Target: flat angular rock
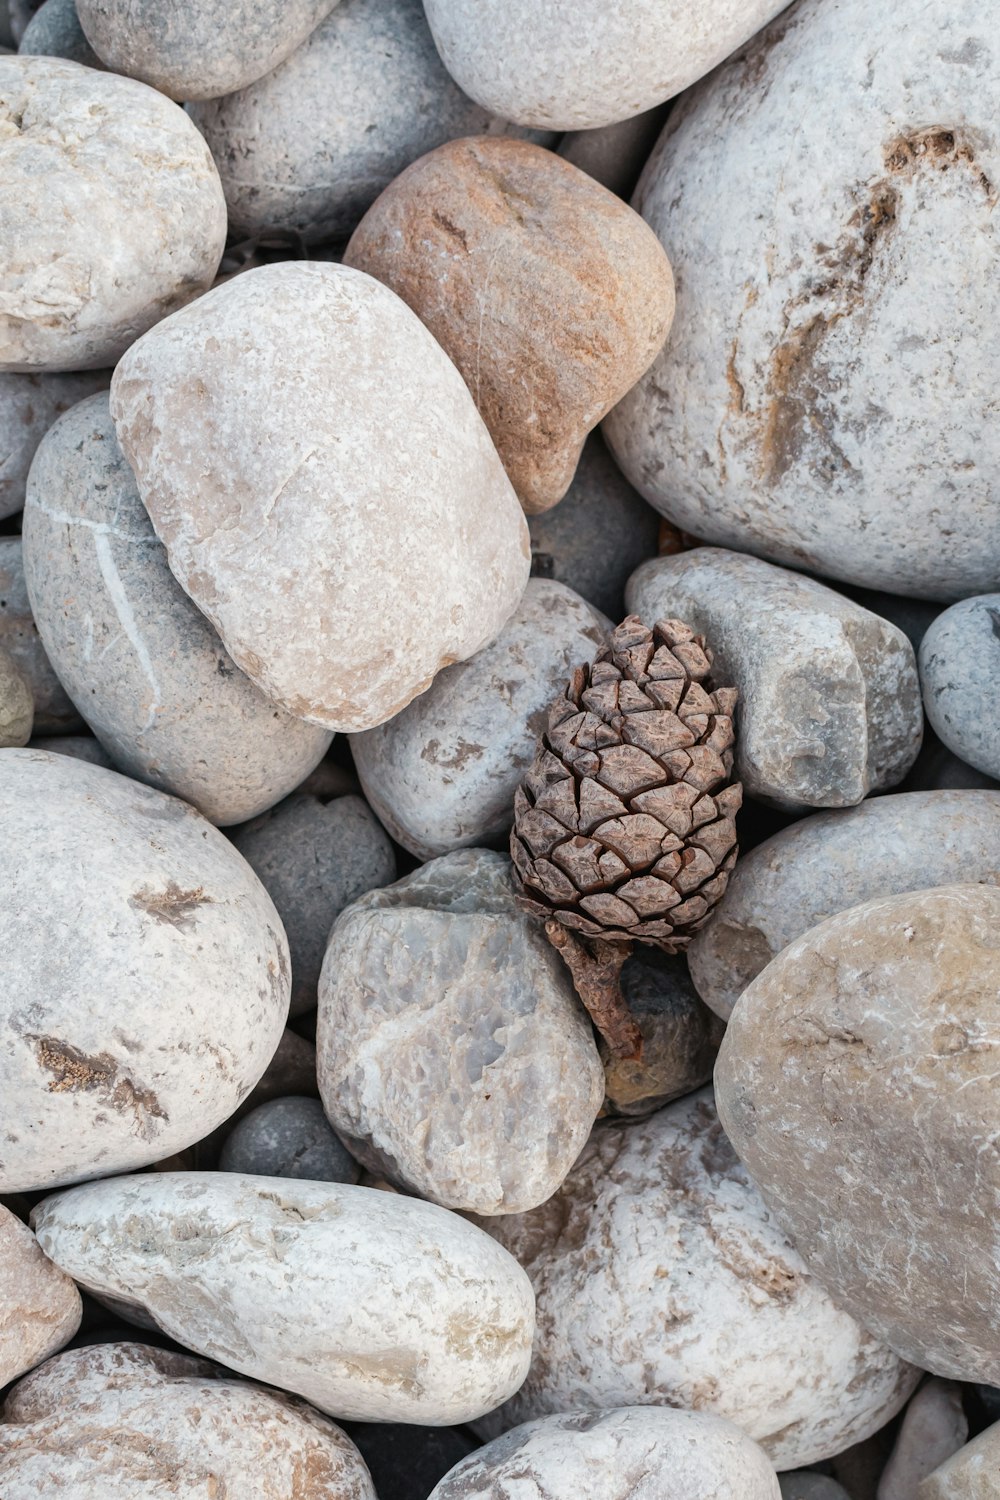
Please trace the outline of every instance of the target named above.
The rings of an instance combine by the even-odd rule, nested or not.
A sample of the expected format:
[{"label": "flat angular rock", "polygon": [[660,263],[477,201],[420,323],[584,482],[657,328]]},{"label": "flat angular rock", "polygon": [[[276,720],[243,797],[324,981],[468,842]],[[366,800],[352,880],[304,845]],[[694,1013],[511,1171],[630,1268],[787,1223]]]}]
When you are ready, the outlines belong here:
[{"label": "flat angular rock", "polygon": [[396,841],[425,861],[458,848],[501,840],[513,821],[514,794],[531,762],[551,704],[560,694],[575,667],[592,661],[612,624],[570,589],[555,581],[531,579],[517,608],[494,642],[470,659],[441,671],[427,690],[387,723],[351,738],[352,756],[367,798]]},{"label": "flat angular rock", "polygon": [[968,1381],[998,1382],[1000,1365],[995,1336],[1000,1298],[1000,1274],[994,1254],[994,1205],[1000,1182],[993,1142],[1000,1125],[996,1091],[996,1054],[1000,1044],[1000,889],[966,884],[887,896],[840,913],[796,939],[745,990],[732,1015],[715,1070],[720,1116],[751,1177],[810,1268],[840,1304],[899,1353],[935,1374]]},{"label": "flat angular rock", "polygon": [[728,1418],[761,1445],[776,1469],[795,1468],[829,1456],[884,1425],[903,1404],[920,1378],[832,1301],[778,1228],[724,1136],[708,1089],[676,1102],[646,1120],[599,1124],[559,1193],[530,1214],[482,1220],[483,1227],[517,1256],[536,1286],[538,1327],[531,1370],[523,1387],[504,1407],[476,1423],[478,1433],[490,1438],[514,1424],[554,1412],[593,1411],[616,1405],[677,1406]]},{"label": "flat angular rock", "polygon": [[213,1500],[217,1496],[252,1492],[257,1500],[378,1500],[366,1466],[345,1432],[301,1401],[237,1378],[207,1361],[138,1343],[114,1342],[67,1351],[26,1378],[9,1394],[0,1421],[0,1460],[4,1474],[4,1500],[34,1500],[57,1491],[78,1500],[136,1500],[148,1496],[184,1496],[186,1500]]},{"label": "flat angular rock", "polygon": [[[979,270],[996,259],[1000,150],[995,103],[1000,84],[1000,56],[991,19],[976,0],[909,0],[875,13],[867,0],[804,0],[789,9],[677,105],[639,184],[633,203],[668,247],[681,292],[671,338],[653,366],[607,420],[604,431],[632,484],[673,522],[702,539],[857,585],[943,601],[1000,588],[1000,514],[995,503],[1000,453],[992,384],[1000,347],[988,278]],[[827,123],[832,110],[843,123],[832,138]],[[539,57],[537,31],[524,35]]]},{"label": "flat angular rock", "polygon": [[688,951],[689,968],[699,995],[717,1014],[727,1020],[742,991],[788,944],[831,915],[883,895],[965,881],[1000,885],[1000,791],[948,790],[906,793],[870,799],[854,808],[805,818],[776,834],[742,857],[708,926],[695,937]]},{"label": "flat angular rock", "polygon": [[926,714],[939,739],[963,761],[994,780],[1000,778],[1000,723],[996,711],[997,690],[1000,685],[1000,592],[965,600],[940,614],[930,626],[921,642],[919,660],[921,685]]},{"label": "flat angular rock", "polygon": [[0,374],[0,520],[13,515],[24,505],[25,485],[30,464],[39,443],[58,415],[82,399],[107,385],[110,379],[110,371],[87,371],[74,374]]},{"label": "flat angular rock", "polygon": [[0,1204],[0,1386],[6,1384],[52,1355],[73,1337],[81,1322],[82,1302],[74,1282],[45,1256],[30,1229],[7,1208]]},{"label": "flat angular rock", "polygon": [[229,1135],[221,1152],[219,1166],[222,1171],[324,1182],[358,1183],[361,1169],[328,1124],[320,1100],[299,1096],[289,1096],[265,1102],[243,1118]]},{"label": "flat angular rock", "polygon": [[605,1113],[630,1117],[648,1115],[710,1081],[723,1030],[720,1020],[700,1001],[682,956],[668,957],[644,946],[627,961],[621,976],[622,991],[629,1009],[639,1027],[644,1042],[639,1059],[621,1059],[611,1054],[603,1038],[597,1038],[605,1073]]},{"label": "flat angular rock", "polygon": [[603,1097],[603,1074],[589,1021],[566,970],[538,924],[518,908],[506,857],[488,850],[466,850],[436,859],[387,889],[371,892],[341,914],[330,938],[320,983],[317,1043],[319,1089],[331,1124],[366,1168],[443,1206],[489,1214],[516,1214],[552,1196],[585,1144]]},{"label": "flat angular rock", "polygon": [[283,712],[235,666],[214,630],[174,578],[115,435],[105,392],[83,401],[58,420],[43,439],[32,467],[22,531],[26,581],[34,619],[48,656],[80,712],[122,772],[183,798],[216,824],[238,824],[258,814],[292,791],[324,757],[332,734]]},{"label": "flat angular rock", "polygon": [[498,1405],[520,1385],[528,1365],[534,1321],[532,1287],[514,1260],[475,1226],[428,1203],[359,1187],[235,1175],[179,1172],[112,1179],[48,1198],[33,1213],[33,1224],[45,1251],[88,1290],[117,1299],[126,1317],[132,1304],[172,1338],[238,1371],[303,1395],[317,1408],[348,1419],[402,1421],[447,1425],[467,1421]]},{"label": "flat angular rock", "polygon": [[0,647],[8,653],[29,686],[34,704],[34,734],[39,735],[73,734],[85,727],[76,709],[59,680],[47,656],[31,611],[25,576],[22,540],[20,536],[1,536],[0,541]]},{"label": "flat angular rock", "polygon": [[30,686],[7,651],[0,647],[0,748],[21,747],[27,744],[31,737],[34,709]]},{"label": "flat angular rock", "polygon": [[[356,732],[386,720],[428,687],[439,668],[470,656],[494,639],[520,599],[530,569],[527,526],[485,427],[458,372],[419,321],[390,291],[357,271],[326,263],[287,262],[244,273],[160,324],[122,358],[112,381],[111,409],[119,439],[175,576],[218,631],[234,662],[287,712],[325,728]],[[252,361],[234,360],[233,350],[253,351]]]},{"label": "flat angular rock", "polygon": [[408,167],[383,193],[354,231],[344,261],[390,286],[419,316],[463,374],[526,512],[543,511],[562,499],[573,477],[586,436],[652,363],[670,328],[675,299],[670,264],[655,236],[627,205],[558,156],[526,141],[480,138],[446,143]]},{"label": "flat angular rock", "polygon": [[288,1001],[288,956],[279,918],[261,884],[226,839],[184,803],[113,773],[69,758],[31,750],[0,750],[0,1021],[0,1086],[5,1118],[0,1193],[35,1190],[147,1165],[193,1143],[230,1115],[263,1072],[281,1037]]},{"label": "flat angular rock", "polygon": [[[77,370],[110,366],[141,333],[210,287],[226,240],[226,212],[219,177],[207,147],[184,112],[146,85],[61,59],[21,56],[0,59],[0,170],[5,186],[4,216],[0,224],[0,371]],[[53,254],[52,212],[58,203],[59,253]]]},{"label": "flat angular rock", "polygon": [[815,581],[754,558],[719,548],[699,547],[679,555],[652,559],[634,573],[626,590],[626,607],[649,624],[662,617],[678,617],[707,638],[713,650],[718,678],[740,690],[740,717],[736,751],[738,773],[748,794],[786,809],[849,806],[900,781],[919,752],[923,721],[913,648],[900,630]]},{"label": "flat angular rock", "polygon": [[961,1449],[968,1439],[969,1425],[963,1409],[962,1388],[954,1382],[933,1379],[926,1382],[915,1394],[907,1406],[893,1452],[880,1480],[877,1500],[915,1500],[920,1482]]},{"label": "flat angular rock", "polygon": [[1000,1471],[1000,1423],[988,1428],[921,1482],[917,1492],[917,1500],[993,1500],[997,1492],[997,1476]]}]

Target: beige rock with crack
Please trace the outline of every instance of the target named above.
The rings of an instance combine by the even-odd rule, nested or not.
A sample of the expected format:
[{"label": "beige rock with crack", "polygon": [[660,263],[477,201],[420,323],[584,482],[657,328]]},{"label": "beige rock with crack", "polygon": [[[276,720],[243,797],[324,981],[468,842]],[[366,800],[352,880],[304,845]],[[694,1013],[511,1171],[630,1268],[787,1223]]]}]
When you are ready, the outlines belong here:
[{"label": "beige rock with crack", "polygon": [[65,1345],[78,1330],[82,1314],[82,1302],[74,1282],[45,1256],[30,1229],[7,1208],[0,1204],[0,1387],[40,1363]]},{"label": "beige rock with crack", "polygon": [[917,1500],[996,1500],[1000,1470],[1000,1422],[991,1426],[955,1454],[921,1482],[917,1491]]}]

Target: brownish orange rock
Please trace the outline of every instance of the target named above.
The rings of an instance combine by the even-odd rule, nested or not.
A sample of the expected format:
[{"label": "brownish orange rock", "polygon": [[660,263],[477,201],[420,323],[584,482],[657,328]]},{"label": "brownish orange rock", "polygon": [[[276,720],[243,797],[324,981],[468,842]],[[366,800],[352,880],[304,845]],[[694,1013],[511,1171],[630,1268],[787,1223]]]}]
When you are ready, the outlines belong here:
[{"label": "brownish orange rock", "polygon": [[544,511],[562,499],[572,479],[586,435],[644,374],[665,342],[674,311],[673,279],[668,258],[655,236],[632,209],[577,168],[543,148],[516,139],[477,137],[447,143],[414,162],[385,190],[356,228],[344,261],[389,285],[418,315],[462,372],[527,513]]}]

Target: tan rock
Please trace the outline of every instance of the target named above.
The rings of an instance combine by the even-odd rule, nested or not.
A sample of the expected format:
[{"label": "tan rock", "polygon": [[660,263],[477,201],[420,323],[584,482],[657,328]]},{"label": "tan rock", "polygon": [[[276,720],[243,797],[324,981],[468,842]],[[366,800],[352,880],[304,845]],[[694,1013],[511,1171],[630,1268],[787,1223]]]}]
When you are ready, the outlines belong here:
[{"label": "tan rock", "polygon": [[1000,1422],[988,1428],[964,1447],[921,1482],[917,1491],[917,1500],[995,1500],[1000,1488]]},{"label": "tan rock", "polygon": [[31,738],[34,708],[30,687],[9,653],[0,646],[0,748],[25,746]]},{"label": "tan rock", "polygon": [[543,511],[561,499],[571,482],[586,435],[643,374],[663,346],[674,312],[673,280],[668,259],[652,233],[626,204],[563,159],[530,143],[504,138],[475,138],[445,144],[414,163],[390,185],[365,216],[348,245],[344,261],[386,282],[414,309],[458,367],[469,386],[526,511]]},{"label": "tan rock", "polygon": [[46,1359],[65,1345],[78,1329],[82,1313],[81,1299],[74,1282],[47,1258],[29,1228],[4,1206],[0,1204],[0,1387]]}]

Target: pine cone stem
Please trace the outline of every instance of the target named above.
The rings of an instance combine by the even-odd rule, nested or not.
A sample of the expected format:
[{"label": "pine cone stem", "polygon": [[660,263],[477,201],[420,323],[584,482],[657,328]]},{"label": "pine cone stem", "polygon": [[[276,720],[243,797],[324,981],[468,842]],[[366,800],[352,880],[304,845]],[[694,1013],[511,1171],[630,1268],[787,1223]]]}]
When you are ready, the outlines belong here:
[{"label": "pine cone stem", "polygon": [[546,936],[559,953],[570,972],[579,997],[614,1056],[624,1060],[639,1060],[642,1050],[642,1034],[625,1001],[620,984],[621,971],[632,950],[632,943],[610,942],[590,942],[575,935],[558,920],[551,919],[545,922]]}]

